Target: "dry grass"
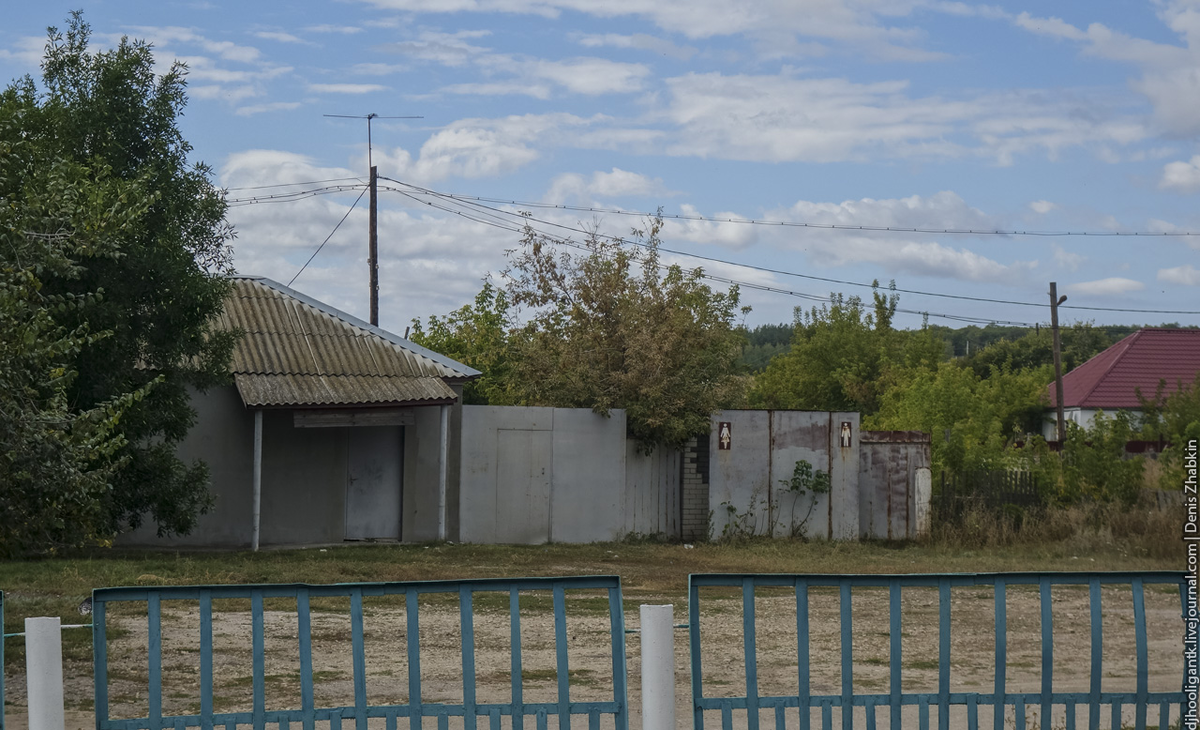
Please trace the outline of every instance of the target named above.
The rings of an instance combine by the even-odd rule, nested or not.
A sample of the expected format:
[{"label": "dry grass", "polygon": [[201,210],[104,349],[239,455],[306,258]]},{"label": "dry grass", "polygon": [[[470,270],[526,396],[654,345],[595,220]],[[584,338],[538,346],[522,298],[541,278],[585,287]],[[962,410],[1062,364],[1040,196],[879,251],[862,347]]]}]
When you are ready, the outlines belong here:
[{"label": "dry grass", "polygon": [[969,510],[956,519],[935,525],[931,544],[970,549],[1025,546],[1029,548],[1058,551],[1068,550],[1075,554],[1101,555],[1115,551],[1120,556],[1135,556],[1158,561],[1169,561],[1171,568],[1182,567],[1184,558],[1184,546],[1181,538],[1184,515],[1182,507],[1162,510],[1146,503],[1133,506],[1091,503],[1062,508],[1027,511],[1007,511]]}]

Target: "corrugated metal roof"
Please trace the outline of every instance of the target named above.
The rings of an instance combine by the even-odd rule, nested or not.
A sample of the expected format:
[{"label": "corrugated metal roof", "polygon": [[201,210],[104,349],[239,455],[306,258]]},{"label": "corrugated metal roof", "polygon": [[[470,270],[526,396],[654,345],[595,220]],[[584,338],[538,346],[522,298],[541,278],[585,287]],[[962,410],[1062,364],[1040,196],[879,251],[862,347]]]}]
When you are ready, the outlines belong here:
[{"label": "corrugated metal roof", "polygon": [[455,392],[441,379],[434,377],[411,378],[407,377],[322,376],[281,374],[277,375],[247,374],[234,374],[235,383],[244,403],[249,407],[280,406],[376,405],[389,404],[433,404],[456,400]]},{"label": "corrugated metal roof", "polygon": [[239,329],[244,333],[234,350],[231,368],[240,394],[247,406],[336,405],[445,402],[456,397],[444,380],[463,380],[478,376],[480,372],[371,325],[276,282],[260,277],[236,277],[218,322],[221,329]]},{"label": "corrugated metal roof", "polygon": [[[1063,376],[1065,407],[1108,409],[1138,409],[1142,406],[1137,396],[1138,389],[1145,398],[1153,397],[1161,380],[1166,383],[1165,393],[1176,392],[1181,381],[1185,387],[1193,383],[1200,368],[1200,329],[1144,328],[1126,337]],[[1047,387],[1051,408],[1056,404],[1055,388],[1053,382]]]}]

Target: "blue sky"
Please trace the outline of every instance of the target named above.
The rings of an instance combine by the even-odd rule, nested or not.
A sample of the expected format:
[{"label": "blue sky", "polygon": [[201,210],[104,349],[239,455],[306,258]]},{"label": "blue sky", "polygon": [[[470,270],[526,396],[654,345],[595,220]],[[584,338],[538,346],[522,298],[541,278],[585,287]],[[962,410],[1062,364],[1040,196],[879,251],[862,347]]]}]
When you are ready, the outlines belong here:
[{"label": "blue sky", "polygon": [[[47,25],[63,25],[70,9],[82,6],[98,47],[111,46],[123,35],[151,41],[163,66],[180,58],[191,69],[184,133],[231,198],[238,272],[290,281],[355,202],[367,173],[366,122],[322,115],[422,116],[372,122],[373,158],[389,189],[380,192],[381,326],[402,333],[412,318],[444,313],[469,301],[488,274],[498,275],[518,234],[427,205],[427,201],[462,211],[470,202],[401,194],[407,185],[459,196],[500,200],[500,220],[527,209],[546,232],[595,227],[604,234],[625,235],[643,219],[614,212],[665,210],[668,259],[743,284],[748,324],[791,321],[794,306],[812,307],[814,300],[753,287],[785,290],[810,297],[870,293],[854,283],[896,280],[901,309],[930,313],[930,322],[959,327],[965,319],[1045,324],[1050,280],[1069,296],[1067,307],[1200,311],[1200,236],[1111,237],[1094,234],[1200,232],[1200,0],[972,4],[939,0],[356,0],[292,3],[54,0],[8,8],[0,32],[0,77],[36,76]],[[292,286],[361,317],[368,313],[365,197]],[[1200,314],[1063,309],[1065,321],[1200,324]],[[850,230],[828,226],[1085,233],[1093,235],[1037,236]],[[271,203],[264,196],[338,186],[342,191]],[[899,326],[919,326],[916,313],[897,317]]]}]

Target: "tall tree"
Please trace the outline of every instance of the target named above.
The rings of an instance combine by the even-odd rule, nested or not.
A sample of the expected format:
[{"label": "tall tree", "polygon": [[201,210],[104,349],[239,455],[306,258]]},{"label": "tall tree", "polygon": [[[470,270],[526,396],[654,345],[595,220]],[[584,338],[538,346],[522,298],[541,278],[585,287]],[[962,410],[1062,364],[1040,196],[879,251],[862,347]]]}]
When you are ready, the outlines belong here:
[{"label": "tall tree", "polygon": [[0,98],[2,116],[15,120],[37,159],[70,162],[92,180],[108,180],[133,186],[142,206],[103,252],[84,246],[69,252],[75,265],[70,272],[46,270],[43,289],[46,297],[89,297],[86,305],[55,310],[55,324],[71,333],[82,327],[108,335],[82,345],[71,355],[69,369],[78,374],[65,385],[65,398],[75,412],[86,412],[155,383],[142,400],[130,403],[117,428],[122,445],[107,457],[113,472],[101,509],[109,532],[152,519],[161,534],[188,531],[210,502],[203,463],[183,464],[174,451],[194,421],[188,389],[203,389],[225,378],[234,337],[214,332],[209,324],[220,310],[228,284],[219,274],[230,272],[232,228],[226,223],[224,194],[212,185],[208,168],[188,161],[191,149],[177,126],[186,101],[184,67],[177,62],[163,75],[156,74],[150,46],[124,38],[112,51],[90,52],[90,29],[78,11],[70,17],[65,34],[51,27],[44,60],[41,89],[28,77],[14,83]]},{"label": "tall tree", "polygon": [[463,402],[467,404],[486,405],[515,405],[517,397],[513,376],[513,346],[510,333],[513,324],[507,292],[497,287],[487,279],[474,301],[444,316],[432,315],[424,324],[418,319],[413,320],[412,341],[481,371],[480,377],[467,383],[464,388]]},{"label": "tall tree", "polygon": [[875,290],[869,307],[860,297],[832,293],[830,304],[812,308],[809,313],[797,308],[791,350],[772,359],[763,373],[756,375],[750,397],[751,406],[782,409],[858,411],[870,415],[878,410],[881,396],[903,371],[910,368],[932,368],[943,356],[945,344],[929,330],[906,332],[894,330],[890,325],[898,302],[898,295]]},{"label": "tall tree", "polygon": [[634,230],[631,242],[612,241],[593,234],[577,245],[582,253],[567,253],[562,245],[526,227],[521,248],[510,253],[510,265],[505,276],[513,305],[526,308],[527,321],[518,334],[515,381],[526,404],[592,408],[601,414],[620,407],[626,410],[628,432],[647,450],[659,445],[680,446],[692,436],[708,431],[711,412],[739,403],[744,385],[736,370],[744,337],[735,325],[741,309],[738,290],[715,291],[705,284],[702,272],[662,263],[658,250],[663,219],[656,216],[645,230]]}]

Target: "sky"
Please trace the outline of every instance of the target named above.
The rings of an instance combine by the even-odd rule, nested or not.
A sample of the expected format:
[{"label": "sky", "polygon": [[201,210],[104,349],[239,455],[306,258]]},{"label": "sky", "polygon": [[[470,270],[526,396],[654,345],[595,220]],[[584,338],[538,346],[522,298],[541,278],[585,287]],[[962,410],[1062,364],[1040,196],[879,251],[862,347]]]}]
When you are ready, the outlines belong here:
[{"label": "sky", "polygon": [[1118,325],[1200,322],[1200,0],[964,3],[939,0],[302,0],[290,2],[46,0],[8,5],[0,32],[0,79],[37,76],[48,25],[64,26],[70,10],[82,8],[97,48],[111,48],[124,36],[151,42],[162,71],[177,59],[188,67],[189,102],[179,126],[218,185],[228,190],[237,272],[272,278],[366,320],[369,310],[367,248],[368,113],[372,161],[379,173],[380,326],[402,334],[414,318],[445,314],[471,301],[487,276],[499,283],[523,221],[545,233],[579,242],[588,231],[627,238],[661,207],[665,261],[703,270],[717,289],[739,284],[747,326],[792,321],[796,307],[811,308],[834,292],[869,299],[871,281],[894,282],[901,295],[896,326],[1049,323],[1049,282],[1067,296],[1060,319]]}]

